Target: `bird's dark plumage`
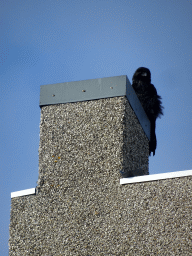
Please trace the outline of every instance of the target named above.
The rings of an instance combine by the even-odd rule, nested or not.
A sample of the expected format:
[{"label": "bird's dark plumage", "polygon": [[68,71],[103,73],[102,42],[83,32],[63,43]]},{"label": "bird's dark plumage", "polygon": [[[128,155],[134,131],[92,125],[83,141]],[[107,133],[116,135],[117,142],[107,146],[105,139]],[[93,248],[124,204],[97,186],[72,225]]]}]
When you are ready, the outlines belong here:
[{"label": "bird's dark plumage", "polygon": [[150,70],[144,67],[139,67],[135,72],[132,79],[132,85],[142,105],[151,124],[151,130],[149,146],[149,156],[153,151],[153,155],[154,157],[157,144],[157,143],[155,131],[156,123],[156,119],[162,115],[163,115],[163,108],[161,100],[161,98],[157,93],[157,91],[155,87],[151,82],[151,74]]}]

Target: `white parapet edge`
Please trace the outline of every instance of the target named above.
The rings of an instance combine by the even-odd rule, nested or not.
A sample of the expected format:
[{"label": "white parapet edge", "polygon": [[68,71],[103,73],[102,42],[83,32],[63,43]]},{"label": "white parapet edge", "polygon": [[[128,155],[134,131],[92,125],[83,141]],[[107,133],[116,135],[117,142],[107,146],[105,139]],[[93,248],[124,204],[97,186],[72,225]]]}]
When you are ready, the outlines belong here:
[{"label": "white parapet edge", "polygon": [[14,192],[11,193],[11,198],[22,196],[26,195],[35,194],[35,188],[30,188],[32,189],[28,189]]},{"label": "white parapet edge", "polygon": [[[182,171],[172,172],[157,174],[147,175],[139,176],[128,178],[124,178],[120,179],[120,184],[126,184],[144,182],[158,180],[173,178],[181,177],[192,176],[192,170],[185,170],[187,171]],[[30,188],[32,189],[20,190],[22,191],[11,192],[11,198],[17,197],[34,194],[36,193],[36,189],[34,188]]]},{"label": "white parapet edge", "polygon": [[124,178],[120,179],[120,184],[126,184],[133,183],[144,182],[158,180],[173,178],[189,176],[192,176],[192,170],[185,170],[187,171],[182,171],[172,172],[157,174],[147,175],[139,176],[128,178]]}]

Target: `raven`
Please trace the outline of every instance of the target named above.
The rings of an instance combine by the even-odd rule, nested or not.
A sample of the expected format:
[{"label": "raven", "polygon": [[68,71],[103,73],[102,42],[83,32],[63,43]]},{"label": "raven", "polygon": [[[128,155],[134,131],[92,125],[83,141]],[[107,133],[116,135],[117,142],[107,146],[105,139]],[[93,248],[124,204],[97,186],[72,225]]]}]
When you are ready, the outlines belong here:
[{"label": "raven", "polygon": [[157,93],[157,91],[155,87],[151,82],[151,73],[149,69],[144,67],[139,67],[135,72],[132,79],[132,86],[136,93],[140,101],[149,120],[151,125],[151,129],[149,145],[149,154],[150,156],[152,151],[153,152],[153,156],[155,155],[155,151],[157,146],[156,134],[155,133],[156,124],[156,120],[159,116],[159,119],[163,113],[163,108],[161,100],[162,98]]}]

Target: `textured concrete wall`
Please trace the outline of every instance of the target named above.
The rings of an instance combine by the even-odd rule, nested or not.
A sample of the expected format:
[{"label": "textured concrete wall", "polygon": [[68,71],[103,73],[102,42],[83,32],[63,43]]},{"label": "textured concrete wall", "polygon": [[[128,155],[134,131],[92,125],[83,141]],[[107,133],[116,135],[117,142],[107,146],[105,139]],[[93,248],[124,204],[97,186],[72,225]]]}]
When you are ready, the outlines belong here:
[{"label": "textured concrete wall", "polygon": [[53,105],[42,107],[41,115],[40,134],[39,159],[39,183],[46,182],[50,183],[54,179],[53,183],[57,183],[63,180],[71,185],[75,179],[82,180],[82,172],[85,172],[84,175],[89,177],[94,175],[94,173],[106,173],[111,176],[115,175],[118,180],[120,177],[119,170],[126,170],[131,171],[143,165],[143,174],[148,174],[148,140],[140,124],[128,102],[127,97],[120,97],[108,98],[97,100],[72,103]]},{"label": "textured concrete wall", "polygon": [[177,178],[150,182],[121,185],[114,180],[106,180],[106,175],[105,173],[104,180],[75,185],[74,183],[69,187],[65,187],[65,184],[50,187],[44,195],[39,194],[13,198],[11,209],[10,242],[10,251],[9,255],[44,255],[48,256],[55,255],[83,255],[87,256],[110,255],[126,256],[139,255],[143,256],[154,255],[170,256],[185,255],[192,255],[192,236],[191,232],[192,220],[191,218],[192,178],[188,177]]},{"label": "textured concrete wall", "polygon": [[191,255],[190,223],[191,217],[190,201],[191,197],[191,178],[188,177],[134,184],[120,185],[120,177],[119,170],[123,169],[130,170],[143,166],[143,174],[148,174],[148,140],[128,102],[126,97],[116,97],[90,101],[53,105],[42,107],[40,129],[39,164],[39,176],[37,189],[38,194],[12,198],[11,203],[10,235],[9,244],[9,255],[90,255]]}]

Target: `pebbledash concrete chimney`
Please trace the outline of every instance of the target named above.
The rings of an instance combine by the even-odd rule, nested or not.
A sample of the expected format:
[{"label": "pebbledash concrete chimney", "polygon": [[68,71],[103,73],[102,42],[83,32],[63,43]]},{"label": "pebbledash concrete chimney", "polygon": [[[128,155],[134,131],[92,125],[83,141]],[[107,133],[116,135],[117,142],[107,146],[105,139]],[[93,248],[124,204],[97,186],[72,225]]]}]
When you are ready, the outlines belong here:
[{"label": "pebbledash concrete chimney", "polygon": [[[159,253],[163,255],[171,255],[169,250],[182,251],[188,256],[189,244],[186,222],[183,218],[182,223],[186,229],[186,238],[176,245],[176,241],[183,231],[178,230],[176,226],[170,230],[172,219],[167,220],[163,209],[172,209],[168,203],[175,200],[183,209],[184,205],[189,207],[189,200],[180,201],[181,191],[186,199],[187,195],[180,184],[185,184],[191,192],[189,185],[191,172],[173,173],[173,175],[163,176],[148,175],[148,163],[150,128],[150,123],[127,77],[127,75],[113,77],[87,80],[75,82],[70,82],[41,86],[40,99],[41,114],[39,156],[39,176],[36,188],[12,193],[9,248],[9,255],[97,255],[155,255]],[[185,217],[190,218],[190,212],[185,207]],[[171,230],[178,235],[173,240],[170,234]],[[133,178],[121,179],[122,175]],[[174,186],[170,184],[175,179]],[[176,197],[172,196],[171,189]],[[174,225],[180,221],[174,221]]]}]

